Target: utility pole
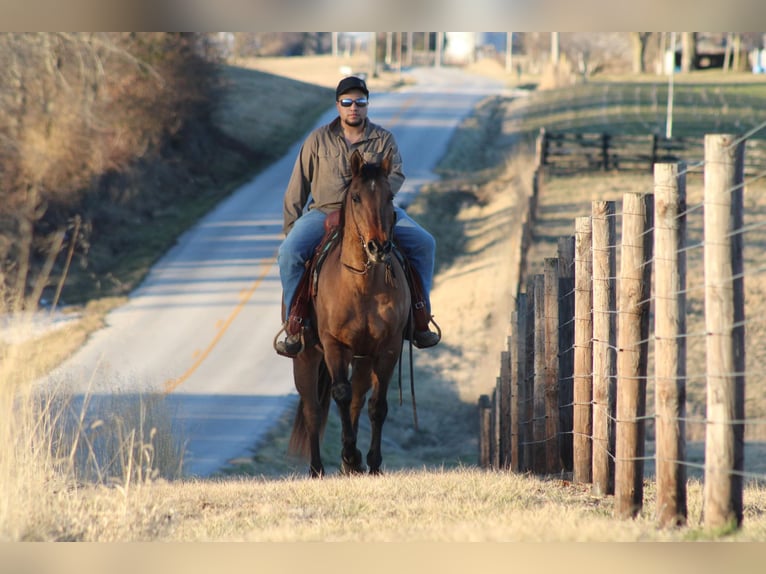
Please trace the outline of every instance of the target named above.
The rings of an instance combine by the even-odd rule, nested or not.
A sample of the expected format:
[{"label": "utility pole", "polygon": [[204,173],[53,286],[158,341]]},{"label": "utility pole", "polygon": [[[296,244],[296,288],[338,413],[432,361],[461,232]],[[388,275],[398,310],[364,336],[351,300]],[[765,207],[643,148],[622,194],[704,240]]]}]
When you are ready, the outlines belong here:
[{"label": "utility pole", "polygon": [[671,68],[669,76],[668,98],[667,107],[666,130],[666,139],[670,139],[672,136],[673,112],[674,84],[675,61],[676,43],[676,37],[675,32],[671,32],[670,48],[671,50]]},{"label": "utility pole", "polygon": [[512,38],[513,32],[506,32],[506,48],[505,67],[506,73],[512,73],[512,57],[513,53]]},{"label": "utility pole", "polygon": [[559,36],[559,32],[551,32],[551,61],[553,65],[557,67],[559,64],[560,59]]}]

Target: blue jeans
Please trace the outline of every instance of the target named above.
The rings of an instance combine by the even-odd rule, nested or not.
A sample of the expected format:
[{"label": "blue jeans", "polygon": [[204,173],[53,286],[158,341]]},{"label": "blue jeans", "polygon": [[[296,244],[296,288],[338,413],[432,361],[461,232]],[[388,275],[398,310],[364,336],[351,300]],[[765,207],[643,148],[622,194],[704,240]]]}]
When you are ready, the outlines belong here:
[{"label": "blue jeans", "polygon": [[[285,322],[301,277],[305,269],[305,262],[310,258],[323,236],[325,214],[319,210],[313,209],[298,218],[279,248],[277,260],[279,266],[285,306]],[[430,292],[433,280],[435,251],[436,244],[432,235],[420,226],[400,207],[395,207],[396,215],[395,236],[404,253],[421,278],[429,311],[430,309]]]}]

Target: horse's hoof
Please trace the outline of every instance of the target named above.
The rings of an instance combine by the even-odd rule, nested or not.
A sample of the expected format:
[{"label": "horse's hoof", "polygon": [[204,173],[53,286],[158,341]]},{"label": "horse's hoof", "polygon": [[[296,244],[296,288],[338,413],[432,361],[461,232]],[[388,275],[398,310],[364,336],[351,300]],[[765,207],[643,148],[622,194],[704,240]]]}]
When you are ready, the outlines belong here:
[{"label": "horse's hoof", "polygon": [[343,461],[341,465],[341,473],[345,475],[353,475],[364,474],[367,468],[362,464],[350,464],[345,461]]},{"label": "horse's hoof", "polygon": [[318,468],[311,466],[309,470],[310,477],[313,478],[323,478],[325,472],[323,466],[319,466]]},{"label": "horse's hoof", "polygon": [[344,474],[359,474],[363,473],[367,470],[365,466],[362,462],[362,457],[361,452],[357,449],[354,456],[350,458],[344,456],[342,457],[341,472]]}]

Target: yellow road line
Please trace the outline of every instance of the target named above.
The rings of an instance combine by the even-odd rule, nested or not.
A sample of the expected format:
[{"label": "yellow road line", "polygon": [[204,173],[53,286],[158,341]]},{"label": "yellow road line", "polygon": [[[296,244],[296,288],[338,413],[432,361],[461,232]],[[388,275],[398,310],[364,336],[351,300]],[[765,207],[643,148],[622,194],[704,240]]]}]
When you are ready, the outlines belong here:
[{"label": "yellow road line", "polygon": [[195,352],[196,360],[182,375],[177,378],[167,380],[164,385],[164,394],[170,394],[192,376],[220,341],[237,316],[247,303],[265,278],[276,260],[276,253],[265,266],[261,274],[245,293],[242,299],[219,329],[216,335],[204,351],[200,352]]},{"label": "yellow road line", "polygon": [[396,125],[399,121],[402,116],[413,104],[416,100],[416,96],[412,96],[407,99],[399,109],[395,116],[392,117],[387,127],[392,127]]}]

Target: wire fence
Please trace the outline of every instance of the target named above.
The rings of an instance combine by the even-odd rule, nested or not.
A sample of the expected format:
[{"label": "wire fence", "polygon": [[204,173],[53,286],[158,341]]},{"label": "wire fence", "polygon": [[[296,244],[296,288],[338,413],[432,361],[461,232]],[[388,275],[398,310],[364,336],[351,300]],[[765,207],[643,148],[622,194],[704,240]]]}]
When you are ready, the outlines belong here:
[{"label": "wire fence", "polygon": [[[746,379],[759,388],[766,314],[758,307],[766,298],[766,199],[744,193],[766,175],[766,171],[745,171],[745,141],[766,127],[765,123],[744,136],[706,135],[703,158],[694,161],[654,164],[654,185],[644,193],[626,193],[620,201],[592,201],[591,213],[573,220],[575,233],[559,238],[556,257],[544,258],[541,273],[523,273],[532,266],[526,259],[534,235],[535,215],[544,181],[543,164],[536,172],[527,218],[522,230],[521,282],[494,391],[480,399],[480,463],[486,467],[551,475],[571,471],[573,481],[592,484],[595,494],[614,494],[616,516],[633,517],[642,509],[644,475],[656,477],[659,521],[664,525],[686,523],[686,480],[692,476],[704,479],[705,524],[711,527],[742,523],[742,488],[745,480],[766,480],[759,451],[766,434],[766,416],[758,401],[745,398]],[[686,187],[688,174],[704,174],[704,181]]]}]

